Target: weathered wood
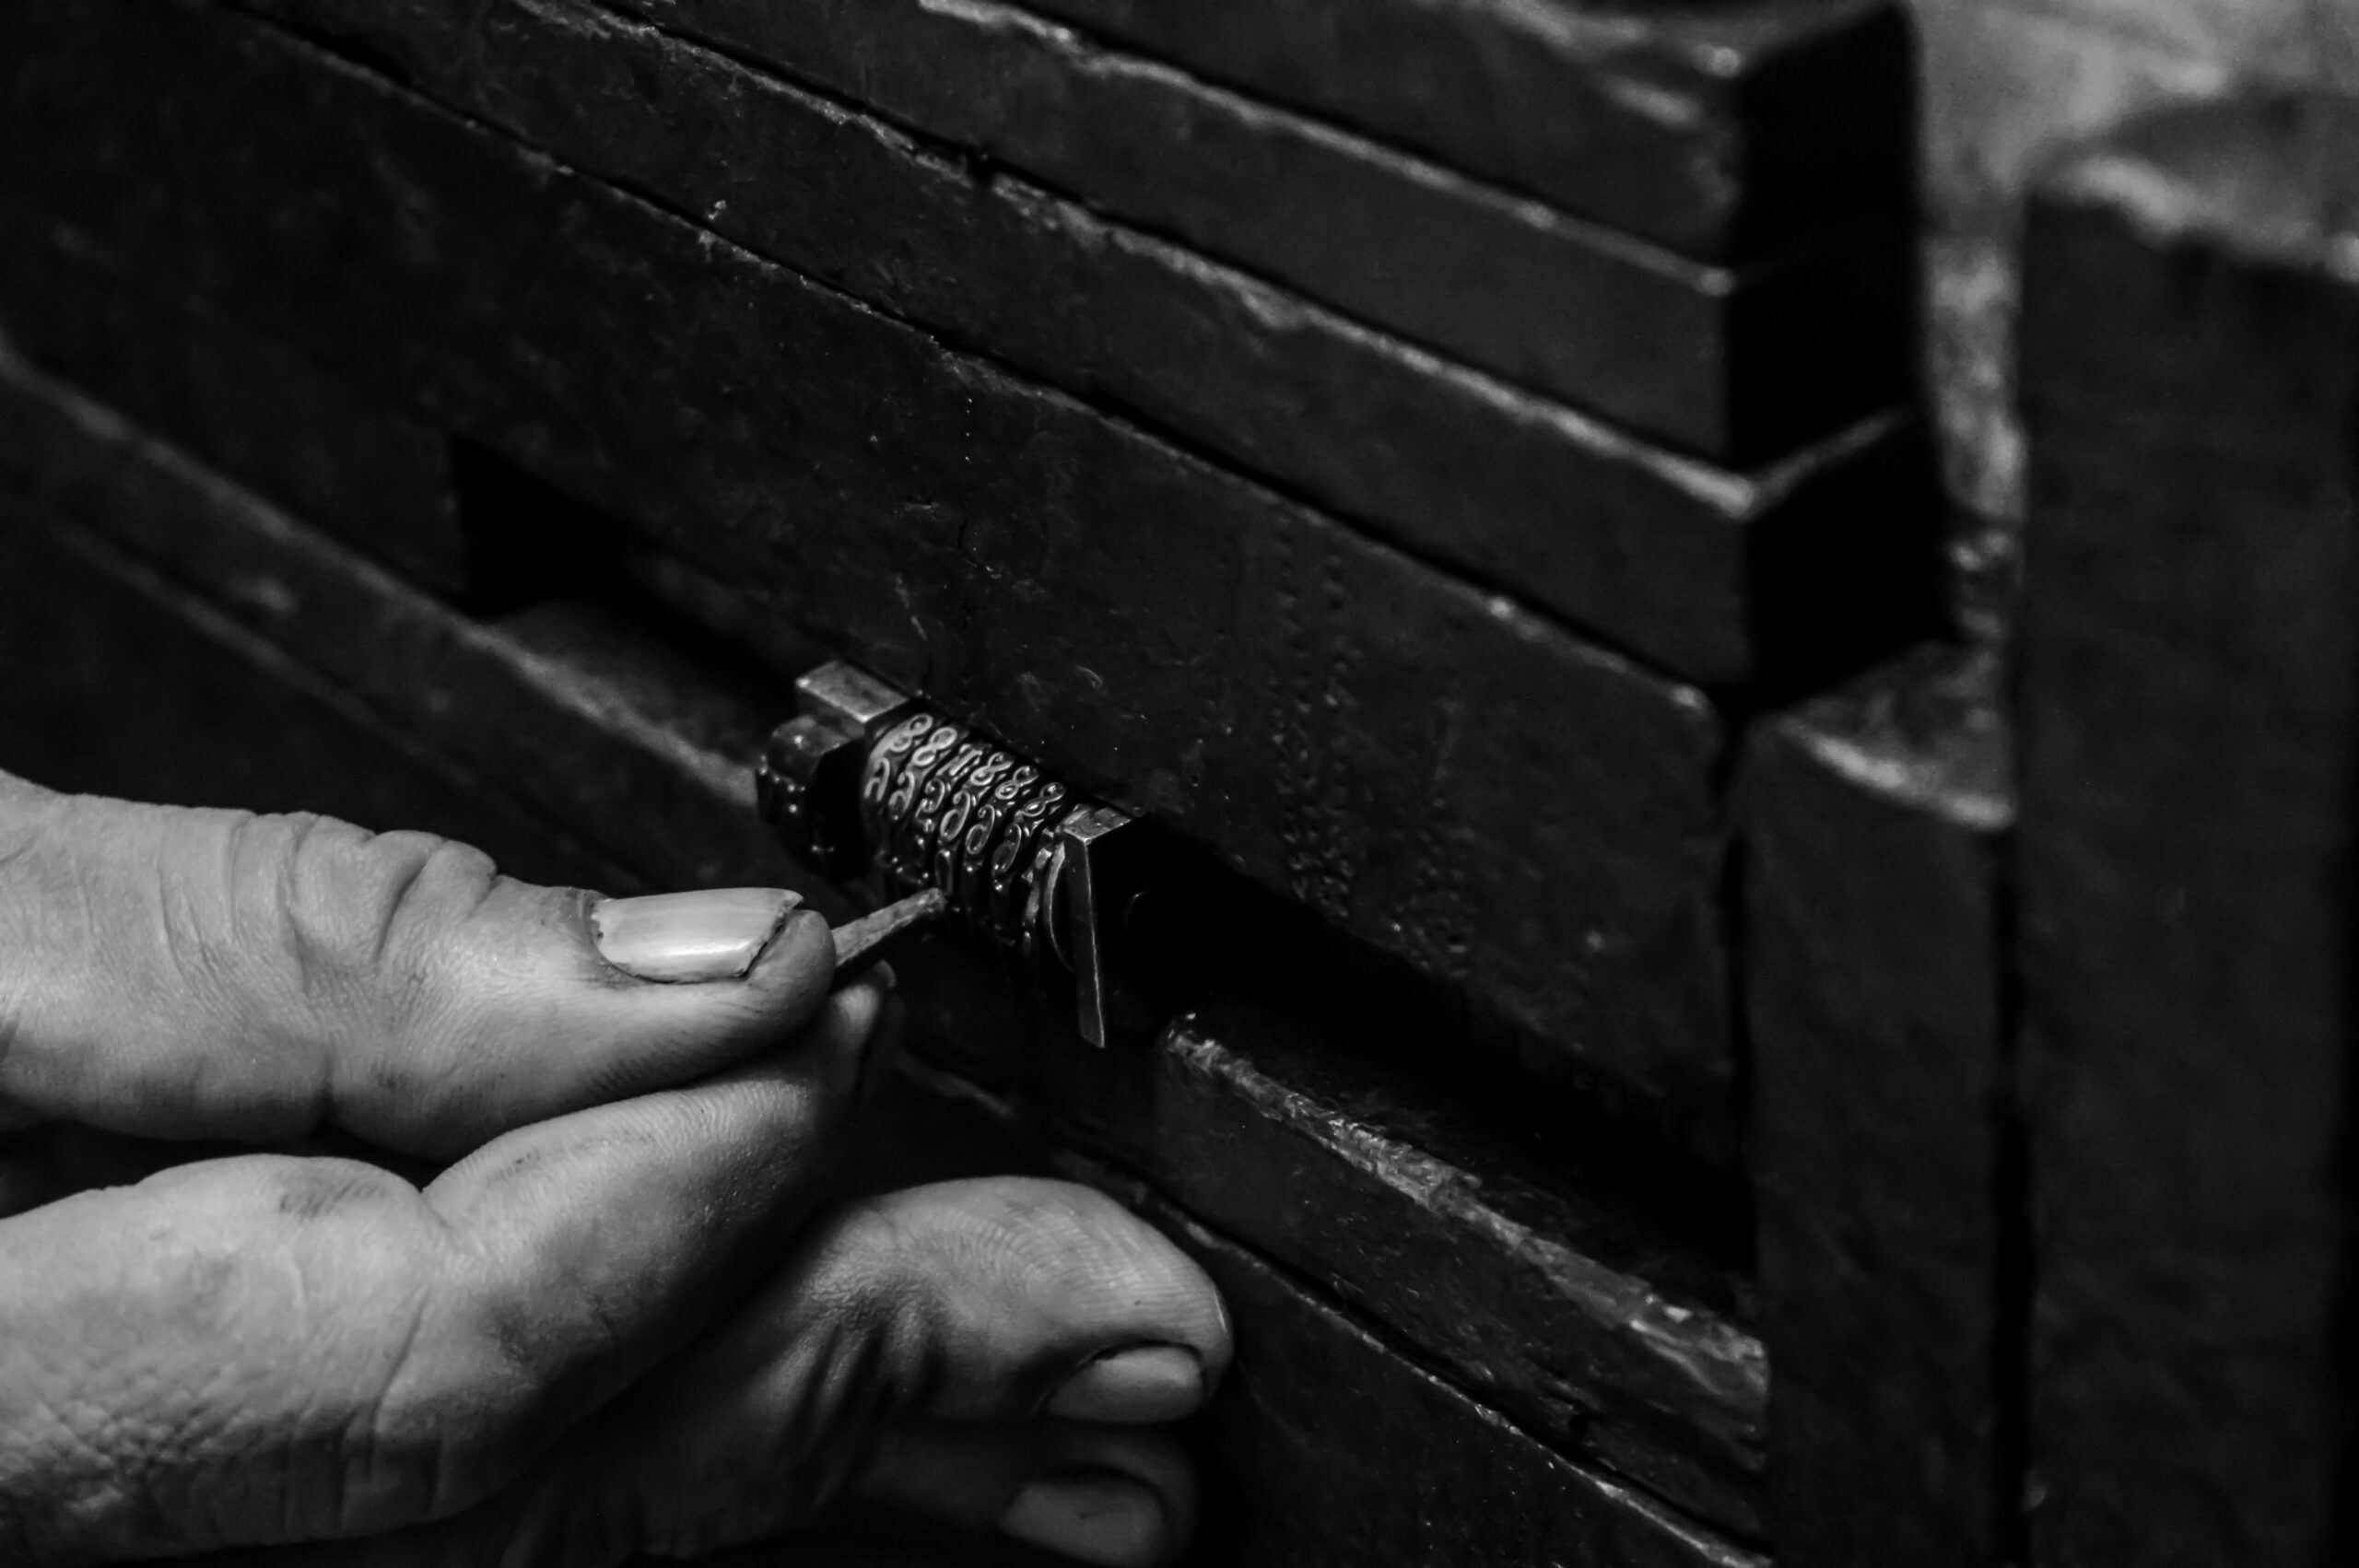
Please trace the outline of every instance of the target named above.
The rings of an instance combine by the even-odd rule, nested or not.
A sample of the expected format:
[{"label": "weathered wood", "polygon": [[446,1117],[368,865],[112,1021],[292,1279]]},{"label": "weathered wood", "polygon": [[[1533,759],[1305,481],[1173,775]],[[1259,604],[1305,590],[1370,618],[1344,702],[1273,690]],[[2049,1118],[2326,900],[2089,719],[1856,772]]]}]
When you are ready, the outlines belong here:
[{"label": "weathered wood", "polygon": [[1277,101],[1303,106],[1688,254],[1712,259],[1756,253],[1858,209],[1903,200],[1908,180],[1910,56],[1899,12],[1884,0],[1773,0],[1696,6],[1472,0],[1207,0],[1181,7],[1146,0],[1030,0],[1035,9]]},{"label": "weathered wood", "polygon": [[1890,414],[1756,473],[1735,473],[1696,462],[1348,322],[1340,315],[1017,181],[930,151],[873,119],[586,0],[246,0],[251,7],[394,62],[410,85],[593,173],[649,193],[728,239],[1078,394],[1114,405],[1437,559],[1706,685],[1804,685],[1920,632],[1931,614],[1937,516],[1921,432]]},{"label": "weathered wood", "polygon": [[2353,1252],[2359,1206],[2351,1155],[2359,1129],[2352,867],[2359,848],[2359,105],[2285,98],[2177,110],[2143,122],[2050,170],[2030,215],[2021,350],[2033,463],[2021,638],[2021,827],[2025,1090],[2036,1241],[2032,1391],[2032,1561],[2053,1565],[2348,1562],[2359,1549]]},{"label": "weathered wood", "polygon": [[1207,87],[1151,61],[1098,47],[1001,4],[926,5],[922,0],[824,0],[787,6],[758,0],[622,0],[629,8],[683,34],[765,63],[937,139],[975,151],[1145,229],[1167,234],[1441,352],[1698,453],[1744,464],[1766,460],[1906,396],[1910,352],[1909,249],[1897,211],[1864,217],[1734,268],[1699,263],[1485,186],[1317,123]]},{"label": "weathered wood", "polygon": [[210,464],[291,508],[438,592],[463,594],[476,579],[454,494],[448,445],[440,434],[298,351],[176,297],[172,281],[131,276],[83,236],[29,212],[0,205],[0,328],[29,359],[84,386]]},{"label": "weathered wood", "polygon": [[1546,1448],[1457,1389],[1402,1358],[1349,1318],[1245,1249],[1193,1222],[1144,1186],[1076,1156],[1057,1161],[1063,1173],[1094,1183],[1147,1214],[1197,1259],[1218,1284],[1237,1327],[1237,1359],[1222,1392],[1201,1422],[1207,1513],[1198,1549],[1207,1562],[1295,1568],[1391,1562],[1493,1565],[1595,1562],[1623,1568],[1760,1568],[1765,1560],[1712,1535],[1649,1500]]},{"label": "weathered wood", "polygon": [[130,252],[166,256],[189,283],[423,405],[509,458],[769,598],[781,614],[1109,800],[1158,815],[1250,875],[1459,990],[1477,1036],[1520,1051],[1535,1072],[1619,1082],[1700,1141],[1725,1140],[1731,1063],[1716,917],[1718,720],[1696,691],[1659,679],[1359,536],[544,161],[267,29],[199,6],[25,1],[6,12],[6,179]]},{"label": "weathered wood", "polygon": [[[1041,1151],[1056,1172],[1097,1186],[1147,1214],[1202,1262],[1221,1288],[1237,1331],[1237,1362],[1210,1411],[1198,1424],[1197,1451],[1205,1473],[1205,1519],[1193,1561],[1243,1564],[1459,1563],[1504,1567],[1546,1562],[1755,1566],[1763,1561],[1606,1477],[1555,1452],[1401,1354],[1347,1315],[1245,1246],[1190,1217],[1160,1192],[1113,1167],[1050,1143]],[[1018,1111],[950,1075],[919,1069],[898,1077],[885,1096],[887,1129],[863,1177],[879,1185],[943,1175],[942,1148],[967,1147],[977,1163],[1009,1169],[1037,1133]]]},{"label": "weathered wood", "polygon": [[[447,714],[435,742],[520,795],[598,802],[575,819],[627,862],[689,883],[722,883],[756,869],[788,877],[795,869],[750,814],[750,775],[726,755],[748,755],[765,731],[722,695],[667,714],[659,734],[614,682],[585,688],[538,649],[626,665],[641,687],[663,685],[663,670],[637,647],[606,650],[593,636],[573,635],[563,605],[522,611],[499,633],[469,621],[143,436],[98,406],[33,378],[24,366],[0,363],[0,476],[17,495],[128,546],[298,655],[301,663],[402,718]],[[605,765],[585,772],[568,734],[596,736]],[[616,743],[618,734],[637,736],[638,753]]]},{"label": "weathered wood", "polygon": [[51,788],[172,803],[329,814],[374,829],[433,831],[487,850],[511,875],[628,895],[645,885],[638,876],[441,755],[221,614],[87,532],[55,522],[18,492],[0,497],[0,766]]},{"label": "weathered wood", "polygon": [[1142,1173],[1189,1211],[1330,1291],[1534,1433],[1730,1531],[1758,1539],[1767,1534],[1761,1484],[1767,1373],[1736,1244],[1716,1249],[1697,1238],[1698,1220],[1577,1134],[1546,1141],[1504,1124],[1438,1080],[1378,1065],[1297,1019],[1235,1004],[1214,1004],[1176,1020],[1155,1045],[1113,1056],[1062,1052],[1043,1087],[1064,1136]]},{"label": "weathered wood", "polygon": [[1754,731],[1737,787],[1746,896],[1744,961],[1751,1048],[1750,1164],[1755,1176],[1763,1330],[1772,1365],[1769,1461],[1778,1560],[1790,1568],[1998,1568],[2011,1539],[2024,1245],[2008,1122],[2007,895],[2002,870],[2012,816],[2012,766],[1993,653],[1934,646]]}]

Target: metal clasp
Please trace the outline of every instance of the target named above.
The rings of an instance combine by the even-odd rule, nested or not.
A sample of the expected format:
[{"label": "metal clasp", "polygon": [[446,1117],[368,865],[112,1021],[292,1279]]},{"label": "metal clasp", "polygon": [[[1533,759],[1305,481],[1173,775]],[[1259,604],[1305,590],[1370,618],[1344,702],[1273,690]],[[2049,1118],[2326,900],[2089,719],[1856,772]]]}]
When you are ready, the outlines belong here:
[{"label": "metal clasp", "polygon": [[1069,977],[1079,1034],[1093,1046],[1105,1047],[1119,1034],[1155,1026],[1134,936],[1138,914],[1156,881],[1158,854],[1151,825],[1071,790],[1018,755],[921,707],[916,700],[850,664],[833,661],[797,681],[798,715],[773,732],[757,773],[757,809],[792,851],[839,880],[874,877],[890,895],[934,886],[949,899],[974,940],[996,951],[1044,987]]}]

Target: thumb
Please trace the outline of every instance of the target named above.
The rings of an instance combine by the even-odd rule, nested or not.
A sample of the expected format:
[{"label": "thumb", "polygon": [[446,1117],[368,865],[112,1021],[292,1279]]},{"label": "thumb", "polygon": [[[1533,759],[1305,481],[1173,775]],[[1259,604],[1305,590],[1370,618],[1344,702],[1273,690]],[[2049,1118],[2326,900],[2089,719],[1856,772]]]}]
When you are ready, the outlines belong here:
[{"label": "thumb", "polygon": [[621,901],[504,878],[480,851],[425,834],[373,834],[333,819],[166,808],[52,793],[0,774],[0,1125],[62,1118],[143,1137],[281,1141],[334,1127],[389,1149],[441,1159],[465,1153],[509,1128],[704,1077],[805,1027],[829,990],[834,959],[825,925],[782,890],[725,890]]},{"label": "thumb", "polygon": [[811,1224],[771,1277],[699,1341],[671,1358],[507,1489],[469,1512],[325,1552],[264,1558],[269,1568],[448,1568],[498,1562],[600,1568],[637,1560],[693,1558],[805,1527],[840,1499],[910,1521],[1022,1540],[1103,1568],[1155,1568],[1184,1549],[1197,1506],[1191,1468],[1162,1425],[1195,1412],[1219,1382],[1232,1356],[1231,1328],[1213,1281],[1167,1237],[1100,1193],[1058,1182],[1000,1177],[938,1184],[848,1204]]}]

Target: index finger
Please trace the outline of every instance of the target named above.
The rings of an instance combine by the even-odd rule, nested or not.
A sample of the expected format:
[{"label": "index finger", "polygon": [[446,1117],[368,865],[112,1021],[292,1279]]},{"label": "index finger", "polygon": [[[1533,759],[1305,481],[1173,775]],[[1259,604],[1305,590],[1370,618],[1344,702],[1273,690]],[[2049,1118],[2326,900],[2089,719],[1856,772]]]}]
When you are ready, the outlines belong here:
[{"label": "index finger", "polygon": [[795,1033],[815,1016],[830,987],[834,958],[826,927],[781,889],[727,889],[625,901],[513,881],[471,848],[419,834],[373,834],[328,819],[171,809],[51,794],[0,778],[0,1119],[67,1119],[134,1136],[276,1143],[335,1127],[393,1150],[449,1159],[512,1127],[716,1072]]}]

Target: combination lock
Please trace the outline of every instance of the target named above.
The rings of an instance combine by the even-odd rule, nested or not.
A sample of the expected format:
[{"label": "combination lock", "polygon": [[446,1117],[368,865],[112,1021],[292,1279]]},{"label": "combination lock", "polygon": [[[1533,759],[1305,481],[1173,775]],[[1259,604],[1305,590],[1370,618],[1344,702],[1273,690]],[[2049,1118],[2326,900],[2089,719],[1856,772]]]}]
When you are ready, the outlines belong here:
[{"label": "combination lock", "polygon": [[797,683],[799,715],[773,732],[757,774],[758,809],[792,851],[838,879],[873,878],[883,896],[900,896],[930,886],[944,894],[975,942],[996,952],[1044,988],[1072,988],[1082,1038],[1097,1047],[1148,1019],[1136,933],[1140,913],[1153,899],[1158,855],[1149,825],[1070,789],[1017,755],[937,714],[854,667],[838,662],[811,671]]}]

